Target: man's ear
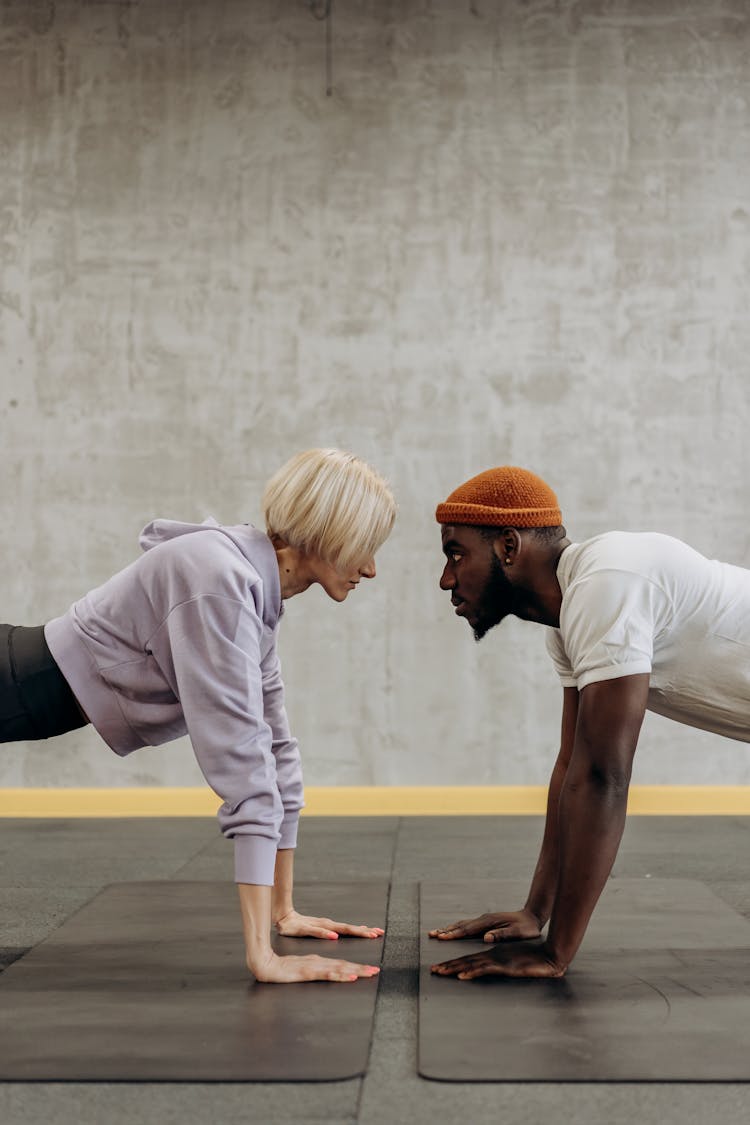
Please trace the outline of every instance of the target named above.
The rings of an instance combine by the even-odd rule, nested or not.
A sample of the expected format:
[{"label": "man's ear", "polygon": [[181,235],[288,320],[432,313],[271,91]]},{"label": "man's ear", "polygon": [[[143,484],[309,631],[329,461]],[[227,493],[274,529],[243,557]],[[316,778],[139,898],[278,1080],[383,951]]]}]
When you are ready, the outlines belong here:
[{"label": "man's ear", "polygon": [[508,527],[498,530],[498,535],[493,541],[493,552],[504,565],[511,565],[516,561],[521,550],[522,542],[521,536],[517,529]]}]

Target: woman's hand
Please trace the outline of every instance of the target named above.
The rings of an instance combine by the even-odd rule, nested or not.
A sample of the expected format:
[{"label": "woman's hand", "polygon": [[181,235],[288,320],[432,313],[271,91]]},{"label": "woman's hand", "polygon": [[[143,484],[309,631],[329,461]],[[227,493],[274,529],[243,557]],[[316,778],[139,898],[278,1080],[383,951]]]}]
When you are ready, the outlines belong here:
[{"label": "woman's hand", "polygon": [[330,940],[337,940],[339,935],[352,937],[371,938],[381,937],[385,931],[381,928],[337,922],[329,918],[305,916],[292,909],[274,920],[275,929],[280,935],[290,937],[311,937]]},{"label": "woman's hand", "polygon": [[320,980],[335,982],[353,982],[360,978],[370,978],[378,974],[380,970],[375,966],[359,964],[317,955],[299,956],[279,956],[271,952],[260,960],[254,960],[249,957],[246,964],[258,981],[270,983],[290,983]]},{"label": "woman's hand", "polygon": [[523,909],[515,912],[487,913],[473,919],[462,920],[445,927],[438,928],[430,931],[428,936],[442,940],[452,940],[482,937],[485,943],[534,939],[540,937],[540,922],[529,910]]}]

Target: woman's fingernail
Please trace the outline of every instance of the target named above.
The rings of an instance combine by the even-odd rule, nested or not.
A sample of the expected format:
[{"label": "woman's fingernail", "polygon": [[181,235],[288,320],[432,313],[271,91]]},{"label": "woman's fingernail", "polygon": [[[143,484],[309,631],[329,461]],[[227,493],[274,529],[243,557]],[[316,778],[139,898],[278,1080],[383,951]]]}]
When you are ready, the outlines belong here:
[{"label": "woman's fingernail", "polygon": [[328,932],[327,937],[331,940],[337,940],[339,935],[337,933],[333,932]]},{"label": "woman's fingernail", "polygon": [[357,975],[355,974],[351,975],[348,978],[349,981],[356,981],[357,979]]}]

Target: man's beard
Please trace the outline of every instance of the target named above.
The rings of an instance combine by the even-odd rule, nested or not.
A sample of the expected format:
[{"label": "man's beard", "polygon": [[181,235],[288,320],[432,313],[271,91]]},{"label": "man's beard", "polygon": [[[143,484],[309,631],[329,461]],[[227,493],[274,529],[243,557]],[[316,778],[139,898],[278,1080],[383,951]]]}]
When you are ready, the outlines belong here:
[{"label": "man's beard", "polygon": [[493,554],[490,574],[478,600],[478,619],[473,628],[474,638],[478,643],[489,630],[498,624],[513,611],[515,600],[515,589],[507,577],[498,558]]}]

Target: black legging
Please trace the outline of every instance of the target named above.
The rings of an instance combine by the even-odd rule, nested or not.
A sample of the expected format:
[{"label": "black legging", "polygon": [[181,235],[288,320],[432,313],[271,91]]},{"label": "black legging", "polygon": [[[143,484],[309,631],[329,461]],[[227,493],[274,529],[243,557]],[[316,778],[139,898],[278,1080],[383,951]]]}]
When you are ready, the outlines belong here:
[{"label": "black legging", "polygon": [[54,660],[46,643],[43,626],[28,627],[0,624],[0,742],[44,739],[87,725],[86,721],[68,684]]}]

